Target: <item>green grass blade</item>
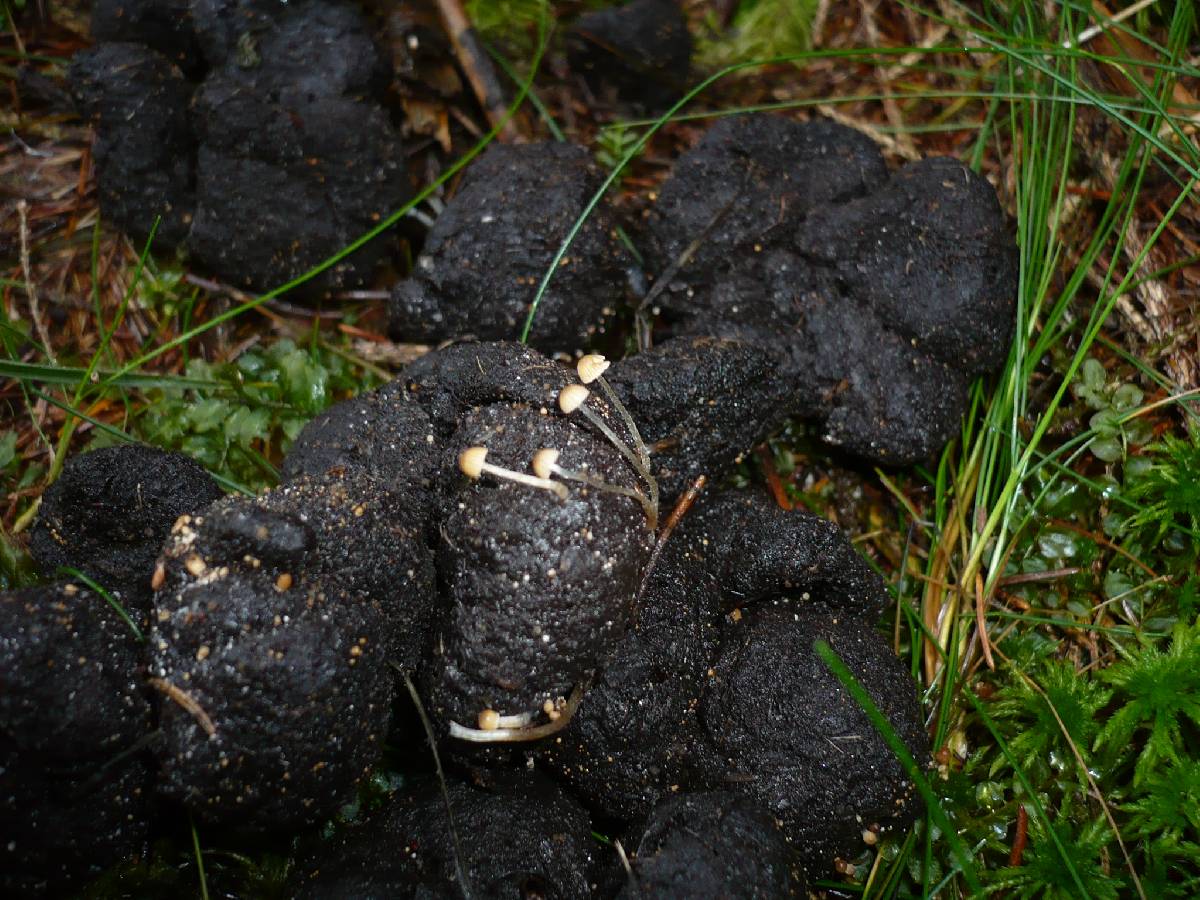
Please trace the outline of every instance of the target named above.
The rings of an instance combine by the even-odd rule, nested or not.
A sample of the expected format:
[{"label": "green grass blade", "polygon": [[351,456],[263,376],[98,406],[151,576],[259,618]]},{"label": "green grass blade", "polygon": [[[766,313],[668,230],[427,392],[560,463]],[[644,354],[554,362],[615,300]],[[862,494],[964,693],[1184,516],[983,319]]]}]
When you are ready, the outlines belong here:
[{"label": "green grass blade", "polygon": [[120,388],[158,388],[227,389],[228,386],[215,381],[170,375],[133,374],[115,375],[112,371],[68,366],[28,363],[16,360],[0,360],[0,378],[7,378],[26,383],[35,383],[57,385],[78,385],[83,379],[112,377],[111,385]]},{"label": "green grass blade", "polygon": [[905,769],[907,775],[913,781],[924,800],[928,811],[941,830],[962,873],[974,893],[981,895],[983,888],[975,869],[973,856],[959,838],[956,826],[951,822],[922,769],[891,725],[847,666],[827,642],[819,639],[814,644],[815,652],[855,700]]},{"label": "green grass blade", "polygon": [[[37,389],[32,389],[31,393],[50,404],[92,425],[98,429],[113,437],[128,443],[141,443],[138,439],[124,431],[85,413],[81,410],[44,392]],[[240,493],[247,496],[255,496],[255,492],[243,485],[216,472],[209,471],[210,476],[226,489]]]},{"label": "green grass blade", "polygon": [[56,574],[64,574],[75,580],[81,581],[89,588],[103,598],[130,629],[139,643],[145,642],[145,636],[139,627],[133,620],[120,602],[105,588],[89,576],[74,567],[61,566],[57,568]]},{"label": "green grass blade", "polygon": [[1063,866],[1068,872],[1079,891],[1079,896],[1089,899],[1090,895],[1057,831],[1053,827],[1044,807],[1039,800],[1037,792],[1012,752],[1006,740],[986,711],[978,697],[963,684],[961,691],[970,702],[1023,786],[1029,802],[1053,843]]},{"label": "green grass blade", "polygon": [[201,900],[210,900],[202,853],[200,845],[198,832],[193,816],[188,812],[193,851],[197,869]]},{"label": "green grass blade", "polygon": [[[149,233],[142,252],[139,256],[133,277],[128,288],[123,295],[110,327],[106,328],[100,318],[99,307],[97,311],[97,325],[101,334],[101,340],[89,363],[85,372],[79,381],[74,400],[74,405],[79,405],[86,391],[91,385],[101,358],[107,350],[113,336],[123,320],[130,301],[140,283],[152,245],[161,221],[161,216],[156,216]],[[98,282],[94,275],[93,286],[98,298]]]}]

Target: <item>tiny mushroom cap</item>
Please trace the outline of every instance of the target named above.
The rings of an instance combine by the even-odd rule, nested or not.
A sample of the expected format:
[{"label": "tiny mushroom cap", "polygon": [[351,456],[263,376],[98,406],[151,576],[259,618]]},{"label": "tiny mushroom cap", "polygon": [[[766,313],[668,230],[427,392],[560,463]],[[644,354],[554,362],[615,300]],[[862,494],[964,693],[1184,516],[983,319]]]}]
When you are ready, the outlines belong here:
[{"label": "tiny mushroom cap", "polygon": [[544,448],[535,453],[532,462],[532,467],[535,474],[539,477],[545,479],[549,479],[553,473],[560,455],[558,450],[550,448]]},{"label": "tiny mushroom cap", "polygon": [[500,726],[500,721],[501,717],[497,711],[490,709],[484,709],[479,713],[478,720],[479,729],[483,731],[496,731]]},{"label": "tiny mushroom cap", "polygon": [[610,367],[610,363],[602,354],[588,354],[579,359],[577,366],[577,374],[584,385],[590,384],[602,375]]},{"label": "tiny mushroom cap", "polygon": [[558,397],[558,403],[562,412],[568,415],[573,413],[582,406],[590,394],[589,390],[581,384],[572,384],[563,388]]},{"label": "tiny mushroom cap", "polygon": [[459,469],[470,479],[477,480],[486,472],[496,477],[552,492],[561,500],[567,500],[568,490],[563,484],[490,464],[485,461],[489,450],[482,446],[472,446],[460,453],[458,459]]},{"label": "tiny mushroom cap", "polygon": [[477,479],[481,477],[488,451],[486,447],[478,446],[473,446],[461,452],[458,459],[459,468],[468,478]]}]

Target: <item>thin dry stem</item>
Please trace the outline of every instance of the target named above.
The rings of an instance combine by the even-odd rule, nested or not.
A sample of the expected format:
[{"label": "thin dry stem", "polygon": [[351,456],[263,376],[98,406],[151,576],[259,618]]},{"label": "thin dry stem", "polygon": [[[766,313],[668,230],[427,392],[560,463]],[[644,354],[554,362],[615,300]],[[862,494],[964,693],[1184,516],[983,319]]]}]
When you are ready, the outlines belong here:
[{"label": "thin dry stem", "polygon": [[216,726],[211,718],[195,698],[165,678],[150,678],[148,683],[195,718],[202,729],[210,738],[216,734]]},{"label": "thin dry stem", "polygon": [[467,76],[473,92],[483,108],[491,126],[503,122],[499,136],[505,142],[510,143],[519,140],[521,136],[512,119],[507,119],[507,106],[497,73],[466,13],[460,0],[435,0],[447,34],[450,38],[458,61]]},{"label": "thin dry stem", "polygon": [[995,664],[986,625],[986,614],[987,598],[982,573],[977,572],[975,578],[975,604],[976,628],[983,657],[989,670],[995,670]]},{"label": "thin dry stem", "polygon": [[677,502],[667,519],[662,530],[657,539],[643,574],[634,602],[634,611],[633,618],[635,622],[643,593],[655,568],[668,539],[704,489],[707,483],[707,475],[701,474],[694,481]]},{"label": "thin dry stem", "polygon": [[1081,46],[1107,30],[1112,26],[1124,21],[1144,9],[1158,2],[1158,0],[1138,0],[1117,13],[1083,30],[1073,42],[1069,39],[1062,44],[1065,49]]},{"label": "thin dry stem", "polygon": [[402,669],[393,662],[391,666],[401,674],[409,694],[416,708],[426,734],[433,757],[446,811],[453,846],[455,871],[465,900],[469,900],[470,896],[469,884],[463,867],[460,840],[454,817],[446,779],[438,750],[434,732],[423,703],[409,672]]},{"label": "thin dry stem", "polygon": [[641,463],[640,473],[646,482],[652,512],[649,516],[651,520],[651,531],[656,530],[659,506],[659,492],[658,485],[652,474],[648,451],[633,418],[606,379],[601,374],[596,380],[609,401],[622,419],[629,431],[634,443],[634,449]]},{"label": "thin dry stem", "polygon": [[[965,523],[966,504],[973,503],[979,466],[978,449],[967,462],[965,474],[954,486],[954,502],[949,512],[947,521],[931,559],[929,577],[922,601],[922,616],[928,631],[939,639],[937,645],[926,643],[924,650],[924,665],[927,684],[933,684],[936,680],[941,660],[948,648],[948,627],[957,613],[963,584],[970,583],[973,573],[961,573],[955,587],[949,589],[944,586],[953,582],[949,574],[956,543],[960,545],[960,553],[970,540],[970,533]],[[965,552],[963,558],[970,558]]]},{"label": "thin dry stem", "polygon": [[35,285],[30,261],[28,215],[28,202],[22,198],[17,204],[19,225],[20,261],[33,324],[45,349],[46,356],[52,365],[57,364],[51,341],[41,315],[37,289]]}]

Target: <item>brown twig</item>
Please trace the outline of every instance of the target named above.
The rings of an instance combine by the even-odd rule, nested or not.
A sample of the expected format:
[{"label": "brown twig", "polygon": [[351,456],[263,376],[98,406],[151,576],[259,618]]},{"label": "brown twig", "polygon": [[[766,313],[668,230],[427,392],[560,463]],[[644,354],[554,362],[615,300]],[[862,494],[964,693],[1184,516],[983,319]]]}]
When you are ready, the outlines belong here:
[{"label": "brown twig", "polygon": [[655,550],[655,558],[661,552],[661,548],[703,490],[707,482],[707,476],[702,474],[695,479],[678,501],[665,522],[657,542]]},{"label": "brown twig", "polygon": [[756,452],[769,487],[777,504],[781,509],[789,511],[794,508],[779,474],[767,444],[762,444]]},{"label": "brown twig", "polygon": [[1027,844],[1028,834],[1028,814],[1023,804],[1018,806],[1016,832],[1010,853],[1009,862],[1010,867],[1017,867],[1021,865],[1023,854]]},{"label": "brown twig", "polygon": [[986,609],[987,601],[983,577],[981,572],[976,572],[976,598],[975,607],[977,631],[983,656],[988,668],[994,671],[995,666],[990,643],[986,628]]},{"label": "brown twig", "polygon": [[697,477],[680,498],[665,521],[657,539],[646,567],[634,603],[634,621],[636,621],[637,611],[642,595],[668,539],[703,490],[707,482],[707,476],[702,474]]},{"label": "brown twig", "polygon": [[496,71],[465,11],[460,0],[437,0],[437,6],[445,29],[452,42],[456,57],[493,128],[503,121],[499,134],[500,139],[511,143],[521,138],[512,120],[504,121],[507,111],[503,90]]},{"label": "brown twig", "polygon": [[166,679],[156,677],[149,679],[149,684],[194,717],[204,732],[210,737],[215,736],[216,730],[214,722],[199,703],[189,694]]}]

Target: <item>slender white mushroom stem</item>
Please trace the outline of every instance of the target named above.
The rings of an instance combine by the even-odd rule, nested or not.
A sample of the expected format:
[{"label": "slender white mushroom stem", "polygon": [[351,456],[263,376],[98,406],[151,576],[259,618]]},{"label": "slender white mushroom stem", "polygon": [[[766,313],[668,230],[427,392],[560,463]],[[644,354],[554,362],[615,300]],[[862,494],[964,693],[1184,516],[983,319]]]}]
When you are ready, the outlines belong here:
[{"label": "slender white mushroom stem", "polygon": [[608,425],[603,419],[585,404],[591,392],[581,384],[572,384],[567,386],[560,392],[558,401],[561,412],[570,415],[578,411],[605,436],[612,445],[622,453],[640,475],[646,475],[640,459],[629,447]]},{"label": "slender white mushroom stem", "polygon": [[652,475],[648,451],[633,418],[603,375],[598,375],[596,379],[607,398],[626,424],[634,441],[634,448],[641,460],[646,480],[651,502],[655,510],[655,520],[657,520],[657,511],[659,503],[659,495],[657,482]]},{"label": "slender white mushroom stem", "polygon": [[536,717],[536,713],[524,713],[515,715],[500,715],[497,723],[499,728],[522,728],[530,725]]},{"label": "slender white mushroom stem", "polygon": [[648,451],[633,418],[603,375],[612,364],[601,354],[589,354],[582,357],[577,364],[577,370],[581,383],[587,385],[595,382],[599,384],[607,399],[621,417],[633,440],[633,446],[642,462],[644,468],[649,471],[650,467]]},{"label": "slender white mushroom stem", "polygon": [[478,730],[483,731],[495,731],[499,729],[510,729],[526,727],[532,723],[536,714],[532,713],[526,713],[515,715],[503,715],[493,709],[487,708],[480,712],[478,718]]},{"label": "slender white mushroom stem", "polygon": [[555,475],[567,480],[586,484],[598,490],[625,496],[638,501],[642,506],[652,531],[657,529],[657,508],[642,491],[610,483],[586,472],[565,469],[557,464],[560,454],[557,449],[545,448],[535,453],[531,466],[538,477],[549,480]]},{"label": "slender white mushroom stem", "polygon": [[531,722],[532,714],[525,716],[502,716],[489,709],[480,714],[480,724],[484,725],[484,716],[488,713],[486,724],[490,726],[496,724],[494,728],[469,728],[461,725],[454,721],[449,722],[449,736],[468,742],[483,743],[526,742],[536,740],[555,734],[567,726],[577,710],[585,691],[585,683],[581,682],[575,686],[565,706],[555,709],[560,714],[544,725],[512,728],[499,726],[502,721],[520,719]]},{"label": "slender white mushroom stem", "polygon": [[603,418],[586,405],[586,401],[590,395],[590,391],[582,384],[571,384],[562,389],[559,395],[558,404],[563,413],[570,415],[578,411],[607,438],[618,451],[622,453],[645,482],[650,493],[648,510],[653,510],[653,514],[648,513],[652,531],[657,529],[658,486],[650,471],[648,463],[632,450],[608,425]]},{"label": "slender white mushroom stem", "polygon": [[561,500],[567,500],[568,490],[562,483],[540,478],[521,472],[500,467],[486,462],[487,448],[480,446],[473,446],[461,452],[458,459],[460,470],[469,478],[476,480],[486,473],[502,479],[553,492]]}]

